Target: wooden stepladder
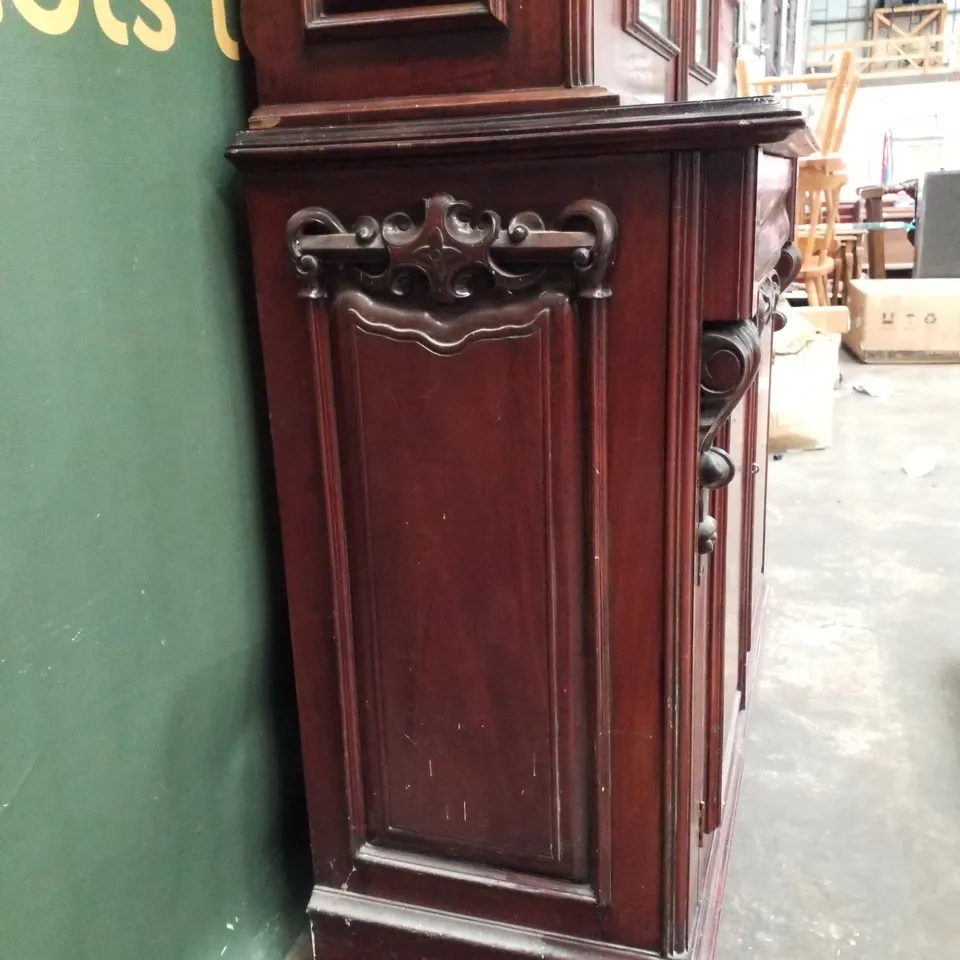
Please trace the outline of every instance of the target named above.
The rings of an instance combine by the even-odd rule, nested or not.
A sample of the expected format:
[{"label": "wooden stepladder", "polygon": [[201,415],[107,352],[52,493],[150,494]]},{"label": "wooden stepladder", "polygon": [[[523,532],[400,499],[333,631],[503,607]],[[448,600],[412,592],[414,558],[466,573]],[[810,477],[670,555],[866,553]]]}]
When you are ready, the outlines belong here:
[{"label": "wooden stepladder", "polygon": [[[899,57],[907,68],[923,69],[942,65],[944,60],[944,35],[946,31],[948,7],[946,3],[933,3],[884,8],[878,7],[873,11],[872,24],[872,41],[887,41],[876,44],[875,53],[881,56],[886,67],[891,57]],[[867,70],[873,65],[867,63]]]}]

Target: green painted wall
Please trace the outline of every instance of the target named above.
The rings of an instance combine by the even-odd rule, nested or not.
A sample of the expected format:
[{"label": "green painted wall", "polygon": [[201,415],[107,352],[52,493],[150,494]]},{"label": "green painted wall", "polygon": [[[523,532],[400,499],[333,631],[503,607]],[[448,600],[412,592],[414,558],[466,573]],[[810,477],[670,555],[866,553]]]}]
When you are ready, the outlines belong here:
[{"label": "green painted wall", "polygon": [[[244,245],[237,181],[221,152],[244,115],[241,68],[217,46],[212,0],[170,0],[176,39],[164,52],[147,48],[163,25],[166,0],[111,0],[115,20],[129,25],[126,46],[109,39],[95,17],[93,1],[57,0],[0,0],[0,612],[0,959],[65,958],[80,960],[274,960],[283,956],[303,926],[309,880],[283,599],[276,575],[277,547],[253,322],[238,252]],[[30,19],[61,31],[44,34]]]}]

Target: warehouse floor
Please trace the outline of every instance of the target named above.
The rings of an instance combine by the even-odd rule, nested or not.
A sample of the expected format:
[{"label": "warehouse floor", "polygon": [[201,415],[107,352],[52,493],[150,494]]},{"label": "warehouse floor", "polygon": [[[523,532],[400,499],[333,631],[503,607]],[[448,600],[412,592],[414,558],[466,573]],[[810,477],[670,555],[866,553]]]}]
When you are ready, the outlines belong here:
[{"label": "warehouse floor", "polygon": [[[834,443],[828,450],[788,455],[771,465],[767,565],[774,590],[771,627],[761,662],[716,960],[818,960],[835,957],[886,960],[960,956],[960,518],[960,366],[867,367],[848,360],[843,365],[845,383],[836,396]],[[942,446],[943,458],[932,474],[912,480],[901,467],[912,448],[928,443]],[[888,378],[895,392],[885,399],[857,394],[849,386],[863,376]]]}]

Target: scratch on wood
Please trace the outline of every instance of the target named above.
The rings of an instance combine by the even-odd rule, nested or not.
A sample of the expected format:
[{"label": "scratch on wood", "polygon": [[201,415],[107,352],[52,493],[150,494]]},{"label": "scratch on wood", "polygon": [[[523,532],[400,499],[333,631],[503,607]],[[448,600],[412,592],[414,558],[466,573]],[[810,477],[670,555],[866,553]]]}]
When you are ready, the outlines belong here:
[{"label": "scratch on wood", "polygon": [[351,869],[347,877],[341,886],[341,890],[346,891],[352,878],[357,872],[357,869],[354,865]]}]

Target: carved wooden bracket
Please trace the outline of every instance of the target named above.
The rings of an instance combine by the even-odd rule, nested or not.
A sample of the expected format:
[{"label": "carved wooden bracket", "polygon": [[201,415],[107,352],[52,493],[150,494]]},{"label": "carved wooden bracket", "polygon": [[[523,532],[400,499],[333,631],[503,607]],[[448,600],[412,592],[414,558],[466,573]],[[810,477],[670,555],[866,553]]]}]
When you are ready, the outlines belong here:
[{"label": "carved wooden bracket", "polygon": [[587,199],[571,204],[561,214],[554,228],[548,229],[538,213],[520,212],[504,228],[499,214],[489,209],[474,217],[471,206],[444,193],[423,201],[422,214],[416,219],[403,212],[390,214],[381,223],[369,216],[360,217],[349,230],[329,210],[306,207],[289,219],[286,230],[288,251],[302,282],[300,296],[309,299],[325,299],[332,272],[347,269],[354,284],[371,293],[398,300],[419,299],[438,304],[471,303],[475,298],[496,292],[510,294],[531,289],[543,280],[553,264],[571,268],[579,297],[601,300],[610,296],[607,279],[616,241],[617,224],[612,212],[600,202]]},{"label": "carved wooden bracket", "polygon": [[[704,329],[701,340],[699,480],[702,490],[721,488],[730,483],[735,473],[734,463],[725,451],[712,445],[713,439],[752,383],[759,368],[761,356],[761,342],[756,323],[751,319],[708,324]],[[706,514],[701,502],[701,516],[698,527],[698,552],[706,554],[713,552],[718,533],[716,521]]]},{"label": "carved wooden bracket", "polygon": [[700,397],[700,415],[699,426],[701,455],[706,453],[719,430],[751,384],[759,368],[761,353],[761,342],[756,323],[751,319],[706,324],[701,337]]},{"label": "carved wooden bracket", "polygon": [[786,318],[776,311],[780,293],[790,284],[799,271],[801,259],[795,244],[789,243],[784,246],[774,272],[761,283],[758,292],[757,314],[753,319],[711,323],[704,326],[701,338],[700,417],[699,424],[699,478],[701,490],[700,519],[698,525],[698,550],[701,555],[713,553],[718,533],[716,520],[706,514],[704,491],[728,486],[735,474],[735,466],[727,452],[712,444],[717,434],[753,382],[759,369],[762,348],[760,333],[772,319],[777,330],[782,328]]}]

